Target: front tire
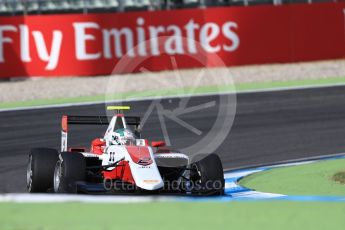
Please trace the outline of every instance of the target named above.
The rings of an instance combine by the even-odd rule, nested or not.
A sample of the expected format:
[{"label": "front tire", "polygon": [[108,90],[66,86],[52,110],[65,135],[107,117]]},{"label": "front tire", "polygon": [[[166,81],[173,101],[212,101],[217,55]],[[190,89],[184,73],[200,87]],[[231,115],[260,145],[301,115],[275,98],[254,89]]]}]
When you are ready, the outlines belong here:
[{"label": "front tire", "polygon": [[29,160],[27,168],[27,188],[30,193],[42,193],[47,192],[48,189],[53,188],[53,178],[55,165],[58,158],[58,153],[55,149],[41,148],[36,148],[31,150],[29,156]]},{"label": "front tire", "polygon": [[56,162],[54,174],[54,192],[59,193],[77,193],[77,189],[74,182],[81,181],[85,181],[86,175],[86,162],[84,156],[80,153],[63,152],[60,159]]},{"label": "front tire", "polygon": [[192,190],[192,194],[199,195],[224,195],[224,190],[225,184],[223,168],[221,161],[218,155],[214,154],[208,155],[198,155],[193,158],[193,162],[190,166],[191,170],[190,178],[193,186]]}]

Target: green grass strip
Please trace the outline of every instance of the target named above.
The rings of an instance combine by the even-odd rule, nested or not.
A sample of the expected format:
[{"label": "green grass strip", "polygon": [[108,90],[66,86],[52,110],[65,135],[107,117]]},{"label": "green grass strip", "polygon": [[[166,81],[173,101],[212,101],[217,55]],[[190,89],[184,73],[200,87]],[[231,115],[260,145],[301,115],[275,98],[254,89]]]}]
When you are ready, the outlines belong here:
[{"label": "green grass strip", "polygon": [[338,172],[345,170],[345,159],[340,159],[338,160],[328,160],[304,165],[284,167],[258,173],[246,177],[240,181],[241,185],[248,188],[254,189],[261,192],[266,192],[290,195],[304,195],[337,196],[345,196],[345,184],[337,183],[333,180],[333,176]]},{"label": "green grass strip", "polygon": [[278,89],[294,87],[319,86],[340,84],[345,84],[345,77],[336,77],[334,78],[304,80],[285,81],[252,83],[235,84],[236,91],[233,86],[213,86],[201,87],[193,89],[188,88],[151,91],[128,93],[112,95],[103,95],[87,96],[64,98],[65,97],[50,99],[40,99],[27,101],[9,102],[0,103],[0,109],[5,109],[25,107],[63,104],[70,103],[95,102],[101,102],[105,100],[138,99],[146,98],[154,96],[156,97],[171,96],[195,95],[199,94],[236,92],[240,92],[260,90]]},{"label": "green grass strip", "polygon": [[345,203],[323,203],[275,201],[267,202],[242,202],[220,203],[149,203],[127,204],[98,204],[66,203],[44,204],[28,204],[0,203],[0,230],[7,230],[121,230],[153,230],[157,229],[172,230],[186,230],[195,229],[199,230],[220,229],[245,229],[284,230],[305,229],[322,230],[326,229],[343,230],[345,225]]}]

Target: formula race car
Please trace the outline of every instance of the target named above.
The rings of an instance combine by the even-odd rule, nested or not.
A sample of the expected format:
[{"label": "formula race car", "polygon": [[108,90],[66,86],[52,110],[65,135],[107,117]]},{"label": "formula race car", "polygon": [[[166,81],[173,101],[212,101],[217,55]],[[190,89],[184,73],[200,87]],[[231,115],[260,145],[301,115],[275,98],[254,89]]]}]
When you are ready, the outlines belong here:
[{"label": "formula race car", "polygon": [[[155,141],[150,143],[145,139],[141,138],[140,117],[124,116],[122,110],[131,109],[127,106],[109,106],[108,110],[114,110],[116,114],[112,117],[102,116],[62,116],[62,125],[61,151],[45,148],[35,148],[30,151],[27,172],[27,188],[30,193],[43,193],[47,192],[64,193],[85,193],[89,194],[110,193],[161,194],[159,193],[206,195],[222,195],[224,191],[224,177],[222,164],[217,154],[198,155],[191,157],[178,151],[174,151],[166,147],[164,141]],[[68,147],[68,130],[70,124],[87,125],[108,125],[104,137],[93,139],[90,149]]]}]

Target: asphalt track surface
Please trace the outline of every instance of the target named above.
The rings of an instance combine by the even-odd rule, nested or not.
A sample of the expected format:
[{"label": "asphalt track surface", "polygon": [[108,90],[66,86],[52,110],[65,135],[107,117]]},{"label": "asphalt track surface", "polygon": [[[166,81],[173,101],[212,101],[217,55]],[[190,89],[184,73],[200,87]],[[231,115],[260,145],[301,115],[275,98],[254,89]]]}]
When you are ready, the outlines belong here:
[{"label": "asphalt track surface", "polygon": [[[220,155],[225,169],[231,168],[246,167],[259,164],[271,164],[275,162],[329,154],[345,152],[345,86],[332,87],[242,94],[237,95],[237,110],[235,119],[230,133],[216,151]],[[0,112],[0,193],[19,192],[26,192],[25,186],[27,157],[30,149],[34,147],[47,147],[60,148],[60,122],[62,114],[85,115],[105,115],[105,105],[80,106],[4,112]],[[199,112],[185,115],[182,119],[206,133],[209,131],[217,114],[218,106],[231,106],[219,103],[218,96],[203,96],[192,98],[188,105],[197,105],[216,100],[216,106]],[[84,126],[71,129],[71,144],[79,146],[88,146],[93,137],[101,136],[106,127]],[[165,122],[172,142],[178,149],[194,141],[199,137],[172,121]],[[162,140],[162,132],[157,113],[153,113],[144,125],[143,136],[153,140]],[[127,115],[138,115],[143,116],[152,101],[126,102],[133,108]],[[180,98],[162,100],[160,104],[166,109],[174,109],[179,104]]]}]

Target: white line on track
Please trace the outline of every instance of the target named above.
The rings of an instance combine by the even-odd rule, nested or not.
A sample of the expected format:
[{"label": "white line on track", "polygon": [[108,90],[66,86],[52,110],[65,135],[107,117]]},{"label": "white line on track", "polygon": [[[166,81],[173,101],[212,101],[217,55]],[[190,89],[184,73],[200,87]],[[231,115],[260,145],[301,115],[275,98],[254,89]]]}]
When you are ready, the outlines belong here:
[{"label": "white line on track", "polygon": [[176,201],[176,198],[160,196],[121,196],[99,195],[74,195],[44,194],[4,194],[0,196],[0,202],[4,202],[27,203],[51,203],[72,202],[95,203],[145,203],[157,201]]}]

